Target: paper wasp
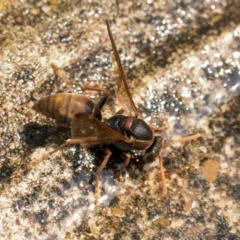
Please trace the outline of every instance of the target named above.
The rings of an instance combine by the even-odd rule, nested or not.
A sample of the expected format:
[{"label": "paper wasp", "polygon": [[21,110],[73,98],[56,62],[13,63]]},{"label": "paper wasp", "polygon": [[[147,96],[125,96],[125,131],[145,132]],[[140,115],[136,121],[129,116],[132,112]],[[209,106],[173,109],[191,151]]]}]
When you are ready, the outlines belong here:
[{"label": "paper wasp", "polygon": [[[32,163],[32,167],[52,154],[68,145],[77,144],[87,148],[96,145],[102,145],[105,150],[106,156],[96,172],[95,192],[98,192],[98,179],[101,172],[107,163],[112,153],[108,147],[109,144],[113,144],[123,152],[126,158],[120,170],[120,176],[124,169],[129,163],[131,159],[130,150],[139,150],[144,151],[143,158],[146,162],[152,162],[157,158],[159,159],[163,185],[162,195],[166,196],[166,188],[161,155],[161,151],[175,143],[192,140],[198,138],[199,134],[185,137],[168,143],[164,145],[162,137],[155,135],[155,131],[162,131],[162,128],[157,128],[146,123],[142,118],[131,96],[128,86],[126,78],[120,59],[110,28],[108,21],[106,21],[107,28],[113,51],[113,63],[117,69],[118,77],[116,78],[117,94],[123,106],[127,106],[128,110],[128,115],[117,114],[102,122],[101,109],[109,97],[109,91],[100,88],[88,86],[82,86],[83,89],[88,90],[103,91],[104,95],[96,104],[86,96],[70,93],[61,93],[49,95],[38,101],[32,108],[37,111],[49,117],[69,123],[71,126],[71,138],[41,159]],[[56,74],[58,75],[58,71],[57,66],[53,65]]]}]

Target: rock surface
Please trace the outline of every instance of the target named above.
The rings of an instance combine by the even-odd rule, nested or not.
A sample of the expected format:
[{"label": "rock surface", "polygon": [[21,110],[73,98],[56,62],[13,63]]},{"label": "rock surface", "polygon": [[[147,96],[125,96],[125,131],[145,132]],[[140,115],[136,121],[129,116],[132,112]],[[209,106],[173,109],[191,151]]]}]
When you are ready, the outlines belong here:
[{"label": "rock surface", "polygon": [[[240,76],[239,72],[240,46],[240,5],[239,0],[208,1],[75,1],[15,1],[0,1],[0,134],[0,204],[1,208],[0,227],[0,239],[240,239],[240,177],[239,173],[240,161],[239,139],[240,127]],[[64,91],[83,93],[77,86],[67,86],[54,75],[51,63],[57,64],[63,76],[77,83],[88,83],[106,88],[110,91],[111,97],[103,111],[104,118],[111,116],[121,107],[116,101],[114,90],[114,74],[111,68],[111,47],[104,19],[109,19],[114,38],[128,79],[129,87],[134,99],[146,121],[158,125],[163,121],[169,125],[169,129],[162,133],[165,142],[191,134],[200,133],[202,137],[194,141],[174,145],[162,153],[166,171],[168,194],[166,198],[161,198],[161,184],[158,161],[150,165],[143,164],[141,160],[132,162],[127,168],[123,180],[119,182],[117,175],[125,155],[116,149],[110,162],[100,176],[100,192],[99,207],[94,206],[94,174],[105,155],[98,147],[86,150],[74,145],[56,153],[47,160],[38,164],[34,169],[29,170],[29,164],[62,143],[71,136],[69,127],[61,125],[52,120],[34,112],[31,107],[37,100],[51,93]],[[92,99],[100,97],[93,92],[88,92]]]}]

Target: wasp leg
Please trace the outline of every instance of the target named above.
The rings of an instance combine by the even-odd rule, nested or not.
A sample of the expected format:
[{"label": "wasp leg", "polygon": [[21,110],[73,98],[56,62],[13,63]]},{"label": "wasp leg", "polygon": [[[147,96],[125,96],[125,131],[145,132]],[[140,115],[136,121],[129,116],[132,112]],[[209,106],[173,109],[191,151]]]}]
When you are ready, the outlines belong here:
[{"label": "wasp leg", "polygon": [[[175,140],[169,142],[162,147],[163,151],[164,150],[174,144],[179,142],[183,142],[193,140],[198,138],[202,135],[198,134],[194,134],[196,135],[193,135],[185,137]],[[162,184],[162,197],[166,196],[167,192],[166,184],[165,175],[163,168],[163,163],[162,163],[163,161],[161,156],[159,156],[159,160],[161,172]]]},{"label": "wasp leg", "polygon": [[105,150],[105,151],[107,155],[105,157],[103,161],[99,167],[96,172],[95,181],[95,203],[96,207],[98,204],[99,188],[99,183],[98,185],[99,180],[99,176],[102,171],[106,165],[109,159],[112,154],[112,152],[108,149]]},{"label": "wasp leg", "polygon": [[125,152],[124,154],[126,157],[126,158],[122,166],[121,167],[121,168],[119,172],[119,179],[122,179],[122,173],[126,166],[128,166],[129,163],[131,159],[131,155],[129,153]]},{"label": "wasp leg", "polygon": [[161,173],[162,183],[162,197],[165,197],[167,194],[166,182],[165,175],[163,167],[163,160],[161,156],[159,156],[159,160]]},{"label": "wasp leg", "polygon": [[79,144],[92,140],[88,137],[84,138],[77,138],[69,139],[64,143],[59,146],[52,151],[46,154],[41,158],[33,162],[29,165],[29,169],[31,170],[32,169],[42,161],[47,160],[47,158],[51,156],[53,154],[66,146],[75,144]]},{"label": "wasp leg", "polygon": [[[104,89],[99,88],[99,91],[104,91],[104,94],[97,103],[97,104],[100,110],[101,108],[102,110],[102,108],[105,104],[108,99],[110,94],[108,93],[110,92]],[[96,88],[95,91],[97,91]]]},{"label": "wasp leg", "polygon": [[51,64],[51,66],[53,69],[55,74],[60,80],[64,82],[68,85],[74,85],[79,86],[82,90],[91,91],[103,92],[104,94],[104,95],[99,101],[97,104],[100,109],[101,109],[106,102],[109,97],[110,94],[108,90],[96,86],[92,86],[83,84],[75,83],[64,78],[61,74],[57,65],[55,64]]},{"label": "wasp leg", "polygon": [[193,135],[185,137],[175,140],[171,141],[164,145],[162,149],[164,150],[165,149],[176,143],[181,142],[183,142],[193,140],[198,138],[202,135],[198,134],[194,134],[196,135]]},{"label": "wasp leg", "polygon": [[[60,80],[64,82],[68,85],[75,85],[75,83],[72,82],[66,79],[62,76],[58,67],[56,64],[51,64],[51,66],[53,69],[54,73]],[[81,84],[76,84],[76,85],[80,86],[81,88]]]}]

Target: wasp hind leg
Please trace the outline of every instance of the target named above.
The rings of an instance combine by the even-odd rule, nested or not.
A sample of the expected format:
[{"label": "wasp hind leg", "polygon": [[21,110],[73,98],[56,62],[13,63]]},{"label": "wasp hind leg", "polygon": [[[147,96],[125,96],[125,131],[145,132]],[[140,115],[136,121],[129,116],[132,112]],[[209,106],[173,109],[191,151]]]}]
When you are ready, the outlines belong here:
[{"label": "wasp hind leg", "polygon": [[28,170],[31,170],[37,166],[35,165],[37,165],[41,162],[46,160],[52,155],[56,152],[65,147],[66,146],[76,144],[82,143],[80,142],[85,139],[68,139],[68,140],[59,146],[57,147],[52,151],[46,154],[41,158],[36,160],[31,163],[30,164],[28,168],[30,169]]},{"label": "wasp hind leg", "polygon": [[106,102],[110,95],[109,91],[103,88],[101,88],[97,86],[93,86],[82,84],[76,83],[69,80],[63,77],[58,66],[55,64],[51,64],[51,66],[53,69],[56,76],[63,82],[67,85],[74,85],[79,86],[82,90],[86,91],[90,91],[103,92],[104,95],[103,96],[98,102],[97,104],[100,109],[101,109]]}]

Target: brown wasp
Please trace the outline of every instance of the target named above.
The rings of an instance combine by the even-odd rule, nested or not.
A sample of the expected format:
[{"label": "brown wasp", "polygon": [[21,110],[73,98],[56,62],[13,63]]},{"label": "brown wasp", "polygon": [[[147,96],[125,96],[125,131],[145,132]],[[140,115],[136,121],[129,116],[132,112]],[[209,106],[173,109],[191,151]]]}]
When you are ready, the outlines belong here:
[{"label": "brown wasp", "polygon": [[[145,122],[140,115],[138,110],[134,103],[129,90],[125,74],[123,70],[119,55],[112,35],[108,21],[106,21],[107,28],[113,51],[113,63],[118,72],[117,83],[117,94],[123,106],[127,106],[129,111],[127,116],[119,114],[115,115],[108,119],[102,122],[101,109],[109,97],[109,91],[100,88],[88,86],[80,86],[86,90],[104,91],[104,95],[96,104],[86,96],[70,93],[60,93],[49,95],[40,100],[34,104],[33,109],[49,117],[62,121],[67,122],[71,124],[71,138],[41,159],[32,163],[31,168],[39,162],[45,159],[57,151],[68,145],[75,144],[80,144],[81,147],[87,148],[96,145],[103,145],[106,155],[96,173],[96,180],[95,184],[96,200],[98,195],[98,179],[101,172],[107,163],[112,153],[108,147],[109,144],[113,144],[123,152],[126,158],[120,170],[120,176],[124,169],[129,163],[131,159],[130,150],[139,150],[144,151],[143,158],[146,162],[153,162],[157,157],[160,163],[162,183],[162,195],[166,196],[166,188],[162,162],[161,151],[175,143],[192,140],[198,138],[199,134],[185,137],[168,143],[163,146],[163,140],[161,136],[156,136],[155,132],[164,130],[162,128],[158,128],[150,125]],[[59,75],[57,67],[53,65],[56,75]]]}]

